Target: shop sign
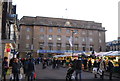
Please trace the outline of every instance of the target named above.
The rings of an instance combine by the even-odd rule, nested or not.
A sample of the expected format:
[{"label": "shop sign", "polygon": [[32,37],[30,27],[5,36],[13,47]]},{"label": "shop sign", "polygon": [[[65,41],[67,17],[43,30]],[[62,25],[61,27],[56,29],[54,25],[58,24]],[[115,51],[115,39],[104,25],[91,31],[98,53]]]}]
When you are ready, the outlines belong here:
[{"label": "shop sign", "polygon": [[66,50],[37,50],[37,53],[73,53],[71,52],[78,53],[82,51],[78,51]]}]

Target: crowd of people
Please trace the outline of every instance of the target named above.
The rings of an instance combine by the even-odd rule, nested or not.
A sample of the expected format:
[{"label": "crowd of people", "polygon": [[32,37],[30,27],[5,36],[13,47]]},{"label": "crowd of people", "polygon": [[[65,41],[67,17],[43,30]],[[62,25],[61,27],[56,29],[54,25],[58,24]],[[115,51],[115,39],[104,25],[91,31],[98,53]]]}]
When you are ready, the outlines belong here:
[{"label": "crowd of people", "polygon": [[[114,68],[114,63],[113,65],[112,60],[104,59],[102,57],[98,59],[94,58],[94,62],[93,60],[92,62],[93,59],[91,58],[80,58],[72,60],[71,59],[67,59],[61,60],[57,58],[54,58],[50,59],[44,58],[42,61],[43,68],[44,70],[47,66],[52,65],[53,70],[54,69],[56,69],[54,68],[59,69],[59,67],[65,67],[63,68],[67,67],[68,68],[66,76],[66,79],[70,78],[69,79],[70,81],[74,72],[75,76],[76,81],[77,79],[81,79],[81,71],[85,71],[89,72],[87,71],[94,73],[94,78],[98,78],[98,74],[102,80],[103,78],[104,80],[104,73],[107,72],[109,73],[109,79],[112,80],[112,76]],[[119,67],[120,69],[120,66]]]},{"label": "crowd of people", "polygon": [[113,62],[112,64],[111,60],[107,60],[102,58],[96,59],[95,58],[93,63],[91,58],[87,59],[89,58],[82,58],[78,57],[78,59],[70,60],[72,59],[67,59],[67,58],[63,60],[63,59],[61,60],[57,58],[39,58],[41,57],[35,58],[28,58],[30,59],[24,58],[20,59],[16,58],[12,58],[9,62],[7,57],[4,57],[4,59],[2,65],[3,70],[2,71],[2,76],[4,81],[6,80],[6,76],[9,69],[13,70],[11,72],[13,73],[11,73],[12,75],[11,80],[15,81],[19,81],[21,72],[21,67],[23,72],[23,73],[25,77],[28,81],[30,81],[34,80],[36,76],[36,72],[34,71],[36,71],[35,66],[37,64],[42,64],[42,69],[44,69],[48,66],[51,66],[53,70],[54,69],[59,69],[60,67],[67,68],[68,68],[66,75],[66,81],[71,81],[72,79],[73,74],[74,72],[75,80],[81,79],[81,72],[84,71],[88,71],[94,73],[94,78],[98,78],[98,75],[100,75],[100,78],[103,79],[104,79],[104,75],[105,71],[108,71],[109,73],[109,79],[112,80],[113,69],[114,67]]},{"label": "crowd of people", "polygon": [[104,74],[106,70],[109,74],[109,79],[112,80],[112,76],[114,68],[114,66],[112,62],[110,61],[112,60],[106,60],[102,58],[97,59],[97,61],[95,58],[93,64],[90,58],[88,61],[86,58],[78,58],[80,59],[75,59],[71,62],[70,62],[67,75],[66,78],[68,81],[71,81],[72,75],[74,71],[75,73],[75,77],[76,81],[78,78],[81,79],[81,71],[83,70],[84,71],[88,71],[94,73],[94,78],[98,78],[97,74],[98,75],[99,75],[101,79],[104,79]]},{"label": "crowd of people", "polygon": [[10,78],[10,80],[17,81],[21,80],[20,79],[21,71],[23,71],[23,74],[24,72],[26,78],[27,78],[28,81],[30,81],[34,80],[35,69],[35,65],[34,60],[30,58],[28,59],[24,59],[12,58],[9,62],[8,59],[9,58],[5,57],[4,58],[2,65],[2,73],[3,81],[6,81],[6,76],[8,71],[11,70],[11,74],[12,74]]}]

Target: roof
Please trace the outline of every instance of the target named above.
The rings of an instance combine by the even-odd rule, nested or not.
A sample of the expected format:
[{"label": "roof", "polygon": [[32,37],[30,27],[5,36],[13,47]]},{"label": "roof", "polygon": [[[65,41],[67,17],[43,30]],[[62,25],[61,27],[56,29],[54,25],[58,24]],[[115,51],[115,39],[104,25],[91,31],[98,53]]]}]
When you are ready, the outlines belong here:
[{"label": "roof", "polygon": [[68,27],[72,28],[70,27],[74,28],[72,27],[77,28],[84,28],[91,29],[104,30],[105,32],[105,28],[103,26],[102,28],[102,23],[97,23],[93,21],[87,21],[81,20],[67,19],[59,18],[45,17],[38,16],[34,17],[28,16],[23,16],[20,20],[19,25],[28,25],[41,26],[56,27]]}]

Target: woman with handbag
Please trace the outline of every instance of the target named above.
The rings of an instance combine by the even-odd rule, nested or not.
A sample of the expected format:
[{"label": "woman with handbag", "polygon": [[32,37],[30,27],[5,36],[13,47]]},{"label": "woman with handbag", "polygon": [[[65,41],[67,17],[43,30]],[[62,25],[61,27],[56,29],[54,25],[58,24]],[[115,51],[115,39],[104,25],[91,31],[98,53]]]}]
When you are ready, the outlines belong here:
[{"label": "woman with handbag", "polygon": [[100,76],[101,79],[104,79],[104,73],[106,69],[105,61],[102,59],[100,59],[100,61],[99,70],[97,70],[101,73]]}]

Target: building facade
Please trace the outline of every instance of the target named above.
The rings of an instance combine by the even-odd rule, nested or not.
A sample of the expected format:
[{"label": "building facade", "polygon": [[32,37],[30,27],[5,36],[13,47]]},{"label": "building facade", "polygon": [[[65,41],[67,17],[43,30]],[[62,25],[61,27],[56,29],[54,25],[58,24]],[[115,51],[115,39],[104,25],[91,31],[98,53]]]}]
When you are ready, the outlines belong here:
[{"label": "building facade", "polygon": [[[25,16],[21,18],[19,25],[20,31],[19,51],[21,56],[25,56],[28,52],[38,53],[33,55],[44,54],[58,54],[70,52],[71,52],[73,49],[76,54],[76,52],[85,51],[93,51],[93,50],[98,52],[99,51],[105,51],[106,46],[105,43],[105,31],[106,31],[104,27],[103,28],[101,23],[97,23],[93,21],[85,21],[81,20],[65,19],[59,18],[41,17],[31,17]],[[71,35],[73,42],[72,40],[73,47],[71,47],[70,43]]]},{"label": "building facade", "polygon": [[118,40],[111,41],[106,43],[106,51],[120,51],[120,37],[118,37]]},{"label": "building facade", "polygon": [[2,53],[1,58],[8,57],[8,59],[12,58],[13,54],[14,54],[16,53],[12,53],[13,48],[15,50],[17,50],[17,43],[18,33],[17,35],[18,31],[17,22],[16,5],[12,5],[12,0],[2,0],[0,5],[1,7],[1,12],[0,10],[1,14],[1,20],[0,27],[0,31],[1,37],[0,35],[1,39],[1,45],[0,45],[2,49],[0,49]]}]

